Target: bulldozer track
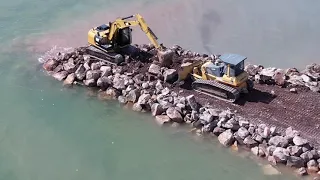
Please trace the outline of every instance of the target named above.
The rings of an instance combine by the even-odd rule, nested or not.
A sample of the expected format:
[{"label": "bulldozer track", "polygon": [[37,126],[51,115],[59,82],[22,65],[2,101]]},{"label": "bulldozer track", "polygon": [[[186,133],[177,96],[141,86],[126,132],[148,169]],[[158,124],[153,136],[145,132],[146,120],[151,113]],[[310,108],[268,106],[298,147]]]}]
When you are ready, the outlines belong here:
[{"label": "bulldozer track", "polygon": [[[220,83],[213,80],[205,80],[197,79],[199,80],[195,80],[192,84],[192,87],[195,91],[209,96],[221,100],[234,103],[239,97],[240,95],[240,92],[236,89],[226,85]],[[202,85],[206,86],[210,86],[207,88],[201,87]],[[232,98],[229,97],[229,95],[232,95]]]}]

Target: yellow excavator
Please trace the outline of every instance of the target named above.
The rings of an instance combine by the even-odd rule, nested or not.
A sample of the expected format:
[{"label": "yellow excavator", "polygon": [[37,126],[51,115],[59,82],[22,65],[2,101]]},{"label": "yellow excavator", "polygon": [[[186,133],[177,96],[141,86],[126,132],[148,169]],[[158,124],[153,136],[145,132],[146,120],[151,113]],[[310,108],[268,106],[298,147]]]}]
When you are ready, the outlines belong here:
[{"label": "yellow excavator", "polygon": [[244,69],[244,61],[248,58],[237,54],[222,54],[217,61],[211,60],[200,60],[192,62],[187,62],[181,65],[181,69],[178,74],[178,80],[177,82],[186,80],[190,75],[193,80],[192,85],[191,85],[194,90],[200,93],[219,99],[234,103],[239,98],[241,93],[246,93],[250,92],[253,88],[254,84],[249,78],[248,73]]},{"label": "yellow excavator", "polygon": [[[136,26],[140,26],[141,30],[145,33],[151,42],[159,52],[157,54],[160,62],[169,60],[170,62],[174,52],[170,50],[165,50],[164,47],[157,42],[157,36],[156,36],[140,14],[136,14],[126,17],[122,18],[118,18],[114,21],[107,24],[103,24],[97,27],[90,29],[88,33],[88,41],[89,45],[88,50],[89,50],[89,54],[101,60],[106,60],[110,63],[119,64],[123,62],[124,60],[122,53],[124,49],[131,45],[132,41],[132,31],[131,27]],[[128,20],[134,17],[137,18],[134,20]]]}]

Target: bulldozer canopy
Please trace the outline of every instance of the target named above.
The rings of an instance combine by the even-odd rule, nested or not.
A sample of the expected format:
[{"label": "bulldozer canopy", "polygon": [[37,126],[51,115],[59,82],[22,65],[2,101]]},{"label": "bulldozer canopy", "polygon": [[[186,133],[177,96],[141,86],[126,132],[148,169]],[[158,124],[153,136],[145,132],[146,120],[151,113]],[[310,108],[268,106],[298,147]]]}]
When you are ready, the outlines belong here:
[{"label": "bulldozer canopy", "polygon": [[235,54],[224,54],[220,56],[219,59],[220,59],[227,64],[229,64],[235,66],[246,59],[248,58],[246,57],[241,55]]}]

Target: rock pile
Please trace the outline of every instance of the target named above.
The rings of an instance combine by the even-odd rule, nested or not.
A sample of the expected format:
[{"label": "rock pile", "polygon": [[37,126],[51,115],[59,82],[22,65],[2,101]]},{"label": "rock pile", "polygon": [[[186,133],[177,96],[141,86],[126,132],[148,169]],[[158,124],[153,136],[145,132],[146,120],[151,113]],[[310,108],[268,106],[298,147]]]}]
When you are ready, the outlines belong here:
[{"label": "rock pile", "polygon": [[296,68],[282,69],[273,68],[269,67],[270,68],[264,68],[263,66],[253,65],[247,65],[245,69],[249,74],[251,79],[259,83],[268,84],[272,84],[277,85],[282,87],[286,87],[290,88],[290,92],[296,93],[298,88],[305,87],[314,92],[320,92],[320,65],[316,64],[312,64],[307,66],[306,65],[306,69],[300,72]]},{"label": "rock pile", "polygon": [[[60,54],[55,58],[47,60],[42,67],[53,77],[68,86],[78,84],[90,87],[95,87],[99,89],[99,97],[105,99],[113,99],[118,100],[122,105],[131,104],[134,111],[143,112],[150,112],[155,118],[156,123],[163,126],[182,124],[187,124],[196,129],[198,134],[211,134],[217,136],[220,143],[227,147],[234,145],[239,145],[250,149],[252,153],[260,157],[264,157],[274,165],[280,164],[284,164],[290,167],[299,168],[299,174],[314,173],[318,172],[320,167],[320,152],[315,148],[295,130],[288,128],[284,134],[279,133],[276,127],[269,127],[265,124],[255,125],[237,115],[229,110],[220,110],[207,105],[201,106],[194,95],[183,96],[178,92],[174,91],[166,82],[173,81],[177,78],[177,73],[178,69],[182,63],[192,60],[207,59],[216,60],[218,56],[214,55],[202,55],[184,50],[177,45],[172,48],[176,53],[175,57],[171,65],[163,67],[155,60],[151,58],[143,63],[139,60],[139,56],[126,57],[132,60],[125,66],[120,66],[110,65],[104,62],[94,60],[89,58],[85,53],[85,48],[78,48],[74,52],[65,54]],[[271,81],[281,84],[288,82],[293,82],[292,77],[301,77],[305,85],[307,83],[318,82],[314,79],[319,80],[319,72],[316,66],[310,67],[308,73],[302,74],[296,71],[286,72],[274,69],[271,70],[249,65],[246,69],[250,75],[264,82]],[[146,45],[138,48],[142,51],[150,53],[154,49]],[[289,80],[285,77],[279,79],[277,75],[278,71],[283,76],[290,76]],[[309,80],[303,78],[305,76],[309,77]]]}]

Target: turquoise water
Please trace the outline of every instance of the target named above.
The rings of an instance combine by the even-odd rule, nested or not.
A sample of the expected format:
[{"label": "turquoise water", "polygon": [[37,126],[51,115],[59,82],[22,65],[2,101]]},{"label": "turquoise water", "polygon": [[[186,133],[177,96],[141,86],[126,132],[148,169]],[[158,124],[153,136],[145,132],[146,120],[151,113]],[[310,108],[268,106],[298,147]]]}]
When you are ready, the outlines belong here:
[{"label": "turquoise water", "polygon": [[[102,179],[122,180],[127,179],[145,180],[156,179],[179,179],[183,180],[206,179],[222,179],[259,180],[276,179],[280,180],[295,179],[284,169],[281,175],[264,175],[261,165],[256,161],[238,155],[227,149],[220,147],[216,141],[204,142],[176,130],[159,128],[150,116],[133,112],[121,107],[116,103],[110,101],[104,102],[88,96],[84,88],[65,89],[61,83],[54,80],[43,72],[39,70],[37,57],[55,45],[62,46],[75,46],[86,42],[86,30],[93,24],[107,21],[109,17],[118,16],[114,13],[119,9],[119,14],[123,15],[138,11],[144,14],[147,20],[158,19],[158,24],[150,23],[161,36],[163,41],[170,43],[170,37],[176,37],[172,33],[180,27],[171,25],[173,29],[159,27],[168,26],[177,19],[172,18],[163,25],[159,25],[164,17],[172,17],[174,11],[181,20],[185,21],[182,16],[184,12],[179,10],[182,6],[186,12],[189,6],[186,2],[172,1],[173,5],[169,8],[165,8],[164,3],[155,4],[151,1],[137,1],[126,4],[122,1],[98,1],[70,0],[66,1],[58,0],[41,1],[37,0],[27,1],[12,0],[4,2],[0,8],[0,39],[0,75],[1,91],[0,114],[0,179],[9,180],[22,180],[91,179],[95,180]],[[138,33],[134,41],[145,41],[144,36]]]}]

